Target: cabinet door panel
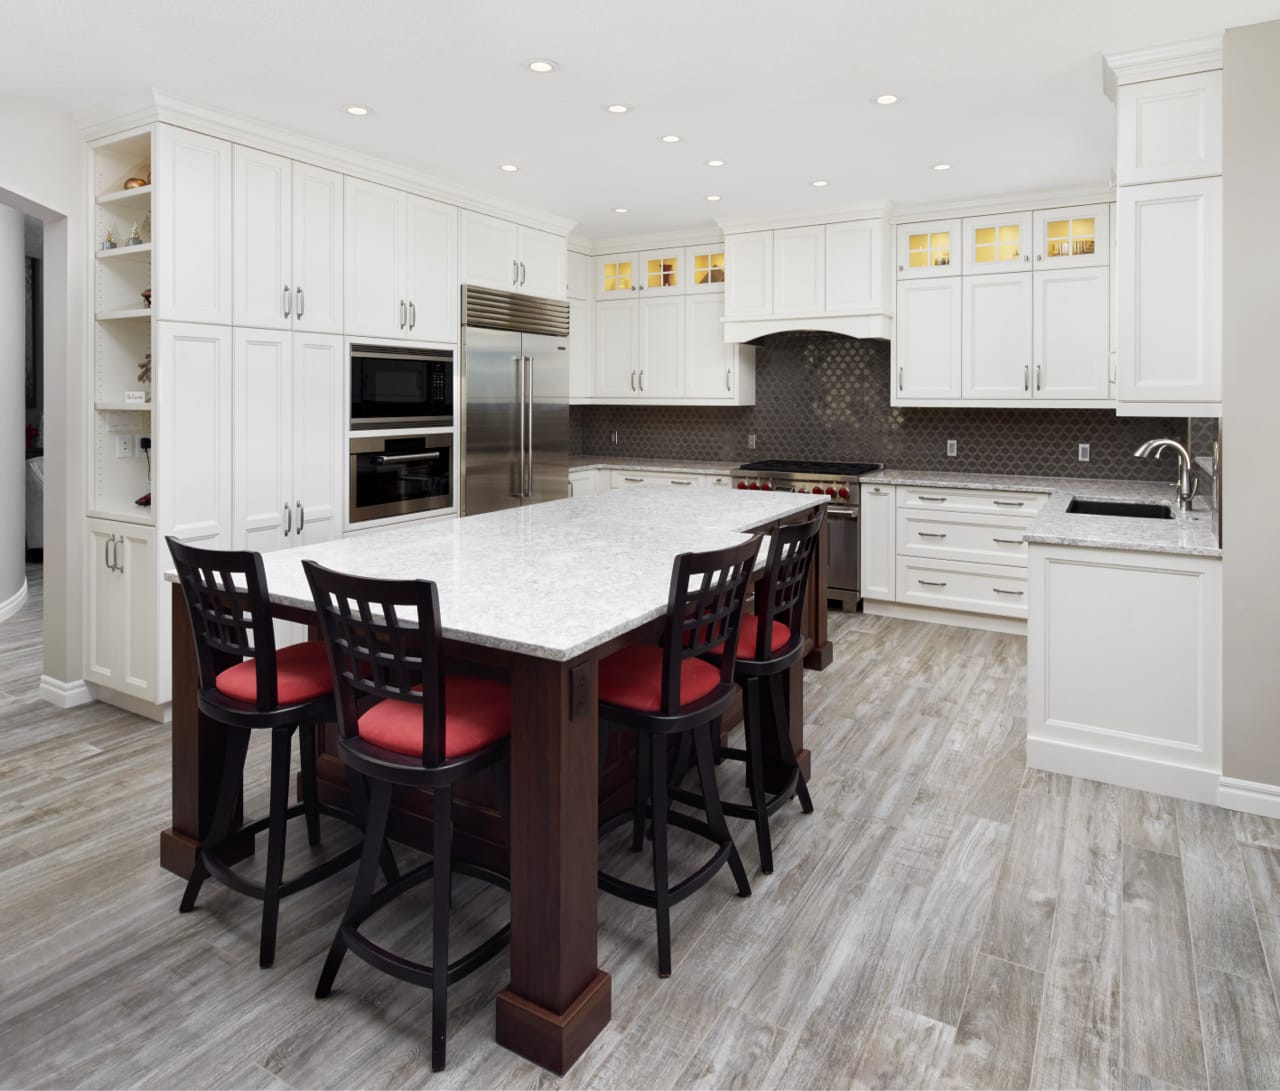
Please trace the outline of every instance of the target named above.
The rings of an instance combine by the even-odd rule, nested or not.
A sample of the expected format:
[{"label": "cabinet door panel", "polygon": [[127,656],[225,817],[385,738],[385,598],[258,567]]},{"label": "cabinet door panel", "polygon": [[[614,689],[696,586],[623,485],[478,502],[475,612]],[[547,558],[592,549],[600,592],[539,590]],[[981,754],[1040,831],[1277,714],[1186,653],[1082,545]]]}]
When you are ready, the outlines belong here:
[{"label": "cabinet door panel", "polygon": [[477,213],[462,210],[459,216],[459,242],[462,265],[462,283],[509,291],[517,290],[519,277],[518,260],[518,227],[513,223]]},{"label": "cabinet door panel", "polygon": [[570,386],[569,393],[571,402],[590,398],[594,392],[594,376],[593,355],[594,343],[592,327],[593,305],[581,299],[569,299],[570,330],[569,339],[570,369]]},{"label": "cabinet door panel", "polygon": [[621,253],[597,256],[594,260],[594,300],[599,301],[627,299],[637,295],[642,278],[639,262],[639,255],[635,253]]},{"label": "cabinet door panel", "polygon": [[664,295],[676,295],[684,293],[687,281],[684,260],[685,251],[683,247],[675,246],[667,248],[641,252],[636,255],[637,287],[643,298]]},{"label": "cabinet door panel", "polygon": [[595,352],[594,361],[596,397],[630,396],[638,392],[637,335],[638,300],[617,300],[595,304],[594,315]]},{"label": "cabinet door panel", "polygon": [[85,679],[93,683],[117,687],[120,670],[119,640],[123,600],[123,586],[116,572],[107,565],[119,547],[116,532],[119,524],[89,519],[86,523],[84,560],[85,568]]},{"label": "cabinet door panel", "polygon": [[986,276],[964,276],[963,281],[963,395],[977,399],[1026,399],[1031,397],[1032,375],[1032,273],[1005,273]]},{"label": "cabinet door panel", "polygon": [[825,307],[825,227],[817,226],[773,231],[773,314],[819,314]]},{"label": "cabinet door panel", "polygon": [[686,319],[685,393],[689,398],[731,399],[733,395],[733,346],[725,344],[721,319],[723,309],[721,296],[714,294],[690,297],[686,301]]},{"label": "cabinet door panel", "polygon": [[906,398],[953,399],[961,395],[961,337],[962,303],[961,281],[953,276],[899,283],[894,350],[896,367],[895,388],[897,395]]},{"label": "cabinet door panel", "polygon": [[157,617],[156,602],[158,577],[154,544],[154,532],[149,528],[120,524],[118,562],[123,571],[116,574],[121,586],[120,602],[122,609],[117,618],[119,649],[119,672],[117,689],[145,700],[157,701]]},{"label": "cabinet door panel", "polygon": [[773,312],[773,231],[760,231],[725,236],[725,284],[726,296],[725,313],[727,317],[744,318],[767,316]]},{"label": "cabinet door panel", "polygon": [[1036,398],[1109,400],[1110,396],[1110,330],[1109,269],[1102,267],[1073,270],[1055,270],[1034,274],[1034,388]]},{"label": "cabinet door panel", "polygon": [[897,228],[897,274],[899,280],[958,276],[963,270],[962,257],[963,253],[962,220],[956,219],[904,224]]},{"label": "cabinet door panel", "polygon": [[340,174],[301,163],[293,163],[293,251],[292,270],[295,287],[294,330],[336,334],[343,332],[343,279],[344,257],[343,219],[343,179]]},{"label": "cabinet door panel", "polygon": [[1117,180],[1120,186],[1219,175],[1222,171],[1222,70],[1214,70],[1126,85],[1117,88],[1118,155],[1117,160]]},{"label": "cabinet door panel", "polygon": [[457,210],[451,206],[411,195],[407,199],[406,262],[406,279],[403,295],[410,302],[409,319],[404,335],[414,340],[456,342],[458,338],[457,239]]},{"label": "cabinet door panel", "polygon": [[876,485],[861,486],[860,522],[860,592],[863,598],[892,602],[895,597],[896,575],[896,528],[895,491],[892,486]]},{"label": "cabinet door panel", "polygon": [[233,548],[267,552],[294,543],[291,536],[295,523],[291,485],[291,383],[290,378],[291,334],[237,328],[234,335],[233,412]]},{"label": "cabinet door panel", "polygon": [[398,338],[405,336],[402,303],[407,307],[407,301],[400,291],[404,276],[401,266],[405,223],[405,195],[393,189],[348,177],[344,184],[345,198],[344,230],[345,244],[344,307],[346,332],[353,335]]},{"label": "cabinet door panel", "polygon": [[886,266],[884,251],[884,224],[879,218],[826,225],[826,289],[825,310],[836,313],[882,313],[884,309],[884,289]]},{"label": "cabinet door panel", "polygon": [[156,161],[154,165],[153,304],[158,319],[230,325],[232,318],[232,144],[168,125],[158,125],[156,137]]},{"label": "cabinet door panel", "polygon": [[292,191],[291,160],[238,145],[233,149],[233,322],[238,326],[277,329],[289,329],[294,305],[294,286],[292,272]]},{"label": "cabinet door panel", "polygon": [[564,237],[548,232],[520,226],[518,230],[519,250],[519,260],[522,264],[520,290],[529,294],[549,298],[566,299],[566,245]]},{"label": "cabinet door panel", "polygon": [[569,251],[566,255],[566,279],[567,295],[569,299],[580,300],[588,300],[590,295],[592,259],[583,253]]},{"label": "cabinet door panel", "polygon": [[638,393],[645,397],[679,397],[682,392],[684,341],[684,300],[681,296],[655,299],[642,299],[639,306],[638,331]]},{"label": "cabinet door panel", "polygon": [[966,218],[963,222],[964,251],[963,268],[965,275],[1031,271],[1034,242],[1033,214],[1029,212],[1016,212],[1000,215]]},{"label": "cabinet door panel", "polygon": [[290,389],[292,496],[294,507],[294,543],[312,544],[341,536],[346,460],[344,436],[343,376],[345,359],[341,337],[294,334]]},{"label": "cabinet door panel", "polygon": [[723,293],[725,289],[726,254],[724,243],[685,248],[685,293]]},{"label": "cabinet door panel", "polygon": [[1097,204],[1036,211],[1033,218],[1035,244],[1034,265],[1035,271],[1065,268],[1104,266],[1108,264],[1110,249],[1108,234],[1110,218],[1108,204]]}]

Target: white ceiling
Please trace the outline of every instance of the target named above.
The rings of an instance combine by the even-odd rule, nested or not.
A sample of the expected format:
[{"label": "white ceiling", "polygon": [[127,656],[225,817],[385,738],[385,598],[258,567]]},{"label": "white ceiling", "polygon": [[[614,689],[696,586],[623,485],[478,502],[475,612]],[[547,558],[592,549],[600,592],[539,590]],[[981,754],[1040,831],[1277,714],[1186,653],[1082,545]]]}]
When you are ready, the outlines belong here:
[{"label": "white ceiling", "polygon": [[[1106,184],[1114,158],[1114,110],[1101,91],[1101,55],[1174,42],[1280,16],[1280,0],[666,0],[618,5],[596,0],[203,0],[0,0],[0,94],[77,111],[153,88],[287,127],[578,221],[581,234],[598,237],[698,226],[719,217],[814,211],[878,199],[912,203],[1076,184]],[[558,61],[559,71],[540,77],[526,63],[542,56]],[[368,105],[374,113],[358,120],[341,111],[347,102]],[[892,108],[871,105],[882,92],[901,97]],[[625,116],[604,111],[614,101],[633,107]],[[515,175],[497,170],[506,161],[521,166]],[[659,141],[666,132],[682,136],[678,145]],[[929,169],[940,160],[954,164],[946,173]]]}]

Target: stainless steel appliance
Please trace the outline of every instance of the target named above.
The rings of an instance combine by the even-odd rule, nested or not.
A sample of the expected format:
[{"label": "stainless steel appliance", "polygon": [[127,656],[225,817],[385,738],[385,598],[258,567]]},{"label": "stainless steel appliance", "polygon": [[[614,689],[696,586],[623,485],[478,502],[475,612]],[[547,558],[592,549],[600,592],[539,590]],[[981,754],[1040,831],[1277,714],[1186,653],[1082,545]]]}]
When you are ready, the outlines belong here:
[{"label": "stainless steel appliance", "polygon": [[450,426],[454,423],[453,390],[453,356],[450,350],[404,349],[381,346],[351,345],[351,425],[353,430]]},{"label": "stainless steel appliance", "polygon": [[453,503],[452,464],[453,435],[447,433],[431,435],[375,436],[353,436],[350,441],[349,523],[353,523],[450,507]]},{"label": "stainless steel appliance", "polygon": [[462,296],[461,436],[462,456],[461,514],[465,516],[568,497],[569,387],[569,310],[566,302],[466,286]]},{"label": "stainless steel appliance", "polygon": [[880,464],[789,460],[767,460],[745,464],[730,475],[737,489],[771,491],[806,492],[828,496],[829,543],[828,596],[847,610],[856,608],[859,601],[859,477],[883,468]]}]

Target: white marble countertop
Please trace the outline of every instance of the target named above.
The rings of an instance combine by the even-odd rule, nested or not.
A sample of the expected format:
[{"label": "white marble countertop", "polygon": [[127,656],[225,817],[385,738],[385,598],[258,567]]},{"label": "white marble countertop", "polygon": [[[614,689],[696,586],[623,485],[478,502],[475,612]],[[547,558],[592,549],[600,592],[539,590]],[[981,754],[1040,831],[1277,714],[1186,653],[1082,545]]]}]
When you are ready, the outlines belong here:
[{"label": "white marble countertop", "polygon": [[795,515],[826,501],[825,497],[657,486],[552,502],[460,519],[423,521],[342,539],[262,555],[272,602],[312,610],[313,602],[300,561],[308,559],[351,574],[383,578],[427,578],[437,583],[445,638],[563,662],[662,616],[666,611],[673,558],[682,552],[722,548],[742,542],[748,529]]},{"label": "white marble countertop", "polygon": [[571,456],[569,463],[570,472],[578,470],[603,469],[632,470],[639,472],[661,473],[727,475],[740,466],[741,462],[722,462],[614,457],[594,455]]},{"label": "white marble countertop", "polygon": [[[1197,497],[1190,512],[1177,511],[1172,484],[1167,483],[1078,478],[1041,477],[888,469],[859,478],[862,484],[912,485],[939,488],[980,489],[1049,493],[1043,508],[1029,525],[1024,539],[1032,543],[1215,557],[1221,557],[1213,515],[1206,498]],[[1170,520],[1069,513],[1065,510],[1073,497],[1092,499],[1169,504],[1175,515]]]}]

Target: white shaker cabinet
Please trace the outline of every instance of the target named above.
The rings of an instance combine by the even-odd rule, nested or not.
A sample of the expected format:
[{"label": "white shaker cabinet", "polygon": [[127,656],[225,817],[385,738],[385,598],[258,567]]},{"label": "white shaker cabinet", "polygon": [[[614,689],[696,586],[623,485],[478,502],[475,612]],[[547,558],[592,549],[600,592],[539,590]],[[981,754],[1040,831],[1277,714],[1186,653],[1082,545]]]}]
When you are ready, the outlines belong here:
[{"label": "white shaker cabinet", "polygon": [[238,145],[233,148],[233,232],[232,317],[235,325],[288,330],[295,304],[292,271],[292,176],[290,159]]},{"label": "white shaker cabinet", "polygon": [[596,306],[594,310],[594,395],[605,399],[638,394],[638,334],[639,300],[619,300]]},{"label": "white shaker cabinet", "polygon": [[85,524],[86,617],[84,631],[85,680],[150,703],[160,701],[157,683],[157,572],[154,529],[124,522],[90,519]]},{"label": "white shaker cabinet", "polygon": [[963,396],[976,399],[1029,399],[1032,395],[1032,273],[1015,272],[963,277],[962,356]]},{"label": "white shaker cabinet", "polygon": [[638,336],[637,357],[639,394],[648,398],[674,398],[682,395],[683,387],[685,340],[685,299],[677,296],[640,299],[637,322]]},{"label": "white shaker cabinet", "polygon": [[892,601],[896,598],[896,496],[894,486],[865,484],[860,487],[860,593],[864,599]]},{"label": "white shaker cabinet", "polygon": [[1118,150],[1116,180],[1120,186],[1220,175],[1222,171],[1223,75],[1219,69],[1127,84],[1117,89]]},{"label": "white shaker cabinet", "polygon": [[566,247],[564,237],[479,213],[463,211],[459,221],[459,242],[463,283],[563,300],[566,296]]},{"label": "white shaker cabinet", "polygon": [[292,165],[292,273],[295,295],[293,330],[337,334],[344,330],[344,234],[343,230],[344,180],[341,174],[295,161]]},{"label": "white shaker cabinet", "polygon": [[1107,266],[1110,258],[1110,245],[1108,235],[1110,217],[1108,204],[1094,204],[1035,211],[1034,216],[1034,269],[1038,272],[1052,269]]},{"label": "white shaker cabinet", "polygon": [[590,303],[582,299],[571,298],[568,302],[570,327],[569,338],[570,372],[569,396],[570,404],[587,401],[592,397],[595,388],[593,323],[594,309]]},{"label": "white shaker cabinet", "polygon": [[961,219],[900,224],[896,233],[897,274],[899,281],[905,280],[956,276],[962,272],[963,239]]},{"label": "white shaker cabinet", "polygon": [[520,225],[518,232],[521,275],[519,290],[528,294],[547,298],[566,299],[566,265],[567,255],[565,239],[561,236],[545,231]]},{"label": "white shaker cabinet", "polygon": [[229,325],[232,321],[232,145],[228,142],[164,124],[156,126],[153,172],[153,262],[152,305],[156,319]]},{"label": "white shaker cabinet", "polygon": [[825,308],[826,278],[825,226],[820,225],[774,230],[773,235],[773,302],[772,313],[776,315],[806,315],[823,313]]},{"label": "white shaker cabinet", "polygon": [[885,312],[884,288],[886,281],[887,255],[884,248],[884,221],[878,218],[825,224],[825,308],[827,312],[851,314],[862,313],[875,314]]},{"label": "white shaker cabinet", "polygon": [[957,399],[962,393],[962,279],[951,275],[899,282],[897,293],[896,336],[892,344],[895,365],[894,390],[899,397],[910,399]]},{"label": "white shaker cabinet", "polygon": [[766,230],[727,235],[725,241],[725,286],[725,316],[733,318],[767,317],[773,313],[773,251],[774,231]]},{"label": "white shaker cabinet", "polygon": [[406,219],[403,293],[407,301],[407,324],[401,336],[420,341],[457,341],[459,333],[459,296],[456,279],[457,261],[457,209],[451,206],[410,194],[406,196]]},{"label": "white shaker cabinet", "polygon": [[1108,401],[1112,396],[1110,386],[1110,271],[1106,267],[1052,270],[1034,274],[1034,299],[1033,390],[1036,398]]}]

